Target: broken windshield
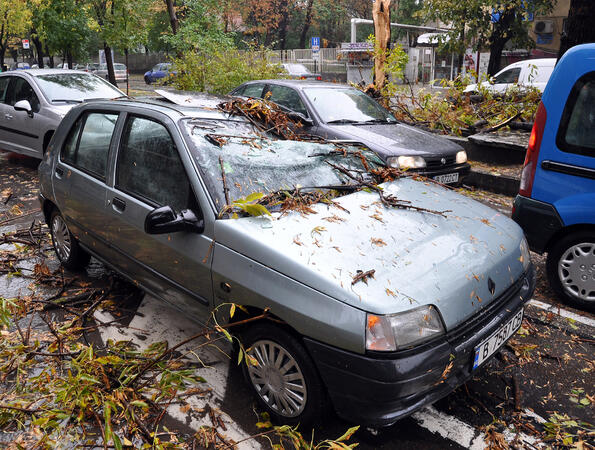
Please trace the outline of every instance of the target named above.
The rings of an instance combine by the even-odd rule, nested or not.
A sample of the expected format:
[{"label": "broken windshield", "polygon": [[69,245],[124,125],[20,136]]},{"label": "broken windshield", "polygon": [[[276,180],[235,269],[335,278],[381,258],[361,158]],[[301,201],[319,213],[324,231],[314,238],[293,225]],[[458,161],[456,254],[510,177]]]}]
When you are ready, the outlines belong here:
[{"label": "broken windshield", "polygon": [[383,166],[382,162],[373,152],[355,147],[339,147],[333,144],[322,144],[298,141],[278,140],[271,135],[260,133],[247,122],[224,120],[186,119],[183,123],[186,139],[189,141],[192,155],[200,170],[219,213],[225,212],[225,206],[258,192],[266,195],[282,191],[294,191],[298,189],[302,192],[328,190],[340,192],[348,192],[351,186],[362,188],[348,174],[336,168],[345,169],[359,177],[366,174],[368,170]]}]

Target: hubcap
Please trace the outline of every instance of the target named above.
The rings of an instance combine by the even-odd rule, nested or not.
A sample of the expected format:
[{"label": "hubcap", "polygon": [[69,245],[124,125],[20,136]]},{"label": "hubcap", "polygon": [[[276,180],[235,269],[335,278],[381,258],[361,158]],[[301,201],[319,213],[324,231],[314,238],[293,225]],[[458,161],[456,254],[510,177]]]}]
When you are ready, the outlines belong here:
[{"label": "hubcap", "polygon": [[565,291],[570,295],[586,301],[595,301],[595,243],[580,243],[569,248],[561,257],[558,264],[558,274],[562,285]]},{"label": "hubcap", "polygon": [[307,392],[305,380],[297,361],[282,347],[276,343],[268,340],[261,340],[254,343],[249,353],[258,362],[257,366],[248,363],[248,371],[252,383],[260,397],[273,411],[285,417],[296,417],[304,410],[307,399]]},{"label": "hubcap", "polygon": [[61,261],[65,261],[69,258],[71,250],[71,245],[72,245],[69,231],[63,219],[60,215],[56,215],[53,220],[51,230],[53,239],[54,247],[58,256]]}]

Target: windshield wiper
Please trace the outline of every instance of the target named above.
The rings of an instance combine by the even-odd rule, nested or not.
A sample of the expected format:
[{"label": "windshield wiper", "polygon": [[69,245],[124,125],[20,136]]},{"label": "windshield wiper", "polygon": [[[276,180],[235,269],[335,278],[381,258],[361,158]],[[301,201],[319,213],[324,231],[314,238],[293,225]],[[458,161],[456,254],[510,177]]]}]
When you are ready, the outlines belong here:
[{"label": "windshield wiper", "polygon": [[375,123],[388,124],[392,124],[397,122],[395,121],[390,121],[386,119],[369,119],[371,120],[367,120],[359,122],[361,124],[371,124]]},{"label": "windshield wiper", "polygon": [[57,102],[74,103],[82,103],[83,101],[84,100],[70,99],[52,99],[51,101],[52,103]]},{"label": "windshield wiper", "polygon": [[335,119],[337,120],[332,120],[325,123],[329,124],[350,124],[359,123],[359,121],[350,119]]}]

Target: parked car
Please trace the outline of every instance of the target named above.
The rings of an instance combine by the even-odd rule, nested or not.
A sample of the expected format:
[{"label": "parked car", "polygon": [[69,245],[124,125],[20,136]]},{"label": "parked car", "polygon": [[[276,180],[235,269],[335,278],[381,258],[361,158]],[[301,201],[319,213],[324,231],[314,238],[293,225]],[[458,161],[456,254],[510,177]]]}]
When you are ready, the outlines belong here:
[{"label": "parked car", "polygon": [[87,63],[85,64],[76,64],[75,66],[75,70],[80,70],[86,72],[94,73],[95,72],[99,69],[100,64],[98,63]]},{"label": "parked car", "polygon": [[595,310],[595,44],[586,44],[571,48],[559,61],[544,92],[535,119],[523,168],[519,193],[514,202],[513,218],[524,228],[531,249],[539,253],[547,253],[547,274],[550,285],[562,301],[580,308]]},{"label": "parked car", "polygon": [[[383,183],[381,191],[360,188],[346,174],[369,177],[369,170],[386,168],[373,152],[348,146],[340,153],[335,145],[274,139],[258,132],[243,116],[231,116],[216,108],[220,99],[203,96],[193,100],[194,108],[171,103],[127,100],[90,102],[73,108],[56,131],[48,154],[39,167],[41,204],[59,260],[70,269],[82,268],[91,254],[157,297],[174,304],[195,320],[206,322],[214,307],[233,302],[245,305],[231,320],[260,316],[266,309],[273,320],[253,321],[235,331],[256,363],[242,366],[245,376],[262,407],[278,420],[294,424],[311,422],[321,413],[328,398],[340,417],[363,424],[387,425],[446,395],[477,373],[521,324],[524,302],[531,297],[536,279],[522,230],[512,220],[482,204],[438,185],[407,177]],[[301,195],[334,195],[332,202],[308,203],[313,214],[282,209],[275,196],[297,188]],[[233,215],[228,204],[234,201],[245,210],[265,193],[270,194],[270,216],[250,216],[237,207]],[[382,206],[379,191],[386,197],[423,210]]]},{"label": "parked car", "polygon": [[378,154],[382,160],[392,167],[415,170],[444,184],[459,184],[469,172],[470,167],[467,161],[467,154],[460,146],[444,138],[398,122],[389,112],[373,99],[355,88],[341,84],[311,81],[275,80],[248,81],[234,90],[231,95],[259,98],[265,97],[287,110],[297,114],[303,125],[303,132],[328,139],[357,142],[366,146]]},{"label": "parked car", "polygon": [[322,80],[322,76],[316,73],[312,73],[304,64],[296,63],[283,63],[282,66],[289,78],[294,79],[299,79],[318,80],[318,81]]},{"label": "parked car", "polygon": [[[113,63],[114,69],[116,82],[126,81],[128,77],[128,71],[125,65],[118,63]],[[107,64],[100,64],[98,69],[94,73],[96,75],[106,79],[108,79],[108,73]]]},{"label": "parked car", "polygon": [[27,63],[22,62],[18,62],[18,63],[12,63],[9,70],[13,71],[18,70],[26,70],[30,69],[30,65]]},{"label": "parked car", "polygon": [[66,71],[59,69],[33,69],[25,71],[0,73],[0,115],[1,119],[0,134],[0,150],[12,151],[41,159],[55,130],[62,119],[73,106],[86,100],[102,98],[107,99],[125,96],[125,94],[102,79],[88,73],[76,71]]},{"label": "parked car", "polygon": [[[485,81],[481,83],[482,87],[495,94],[503,94],[513,88],[521,89],[528,87],[532,87],[537,89],[542,92],[545,88],[556,63],[556,58],[543,58],[520,61],[507,66],[496,74],[491,81]],[[478,93],[478,88],[477,84],[469,84],[463,92]]]},{"label": "parked car", "polygon": [[176,74],[176,72],[171,70],[173,64],[169,63],[160,63],[155,65],[152,69],[144,74],[144,79],[146,84],[150,84],[162,79],[169,77]]}]

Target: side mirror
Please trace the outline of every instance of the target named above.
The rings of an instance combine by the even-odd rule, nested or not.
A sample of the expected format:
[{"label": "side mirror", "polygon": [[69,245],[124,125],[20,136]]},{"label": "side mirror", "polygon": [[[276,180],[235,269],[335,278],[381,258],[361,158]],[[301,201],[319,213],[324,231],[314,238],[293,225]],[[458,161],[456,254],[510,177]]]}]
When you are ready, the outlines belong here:
[{"label": "side mirror", "polygon": [[197,218],[195,214],[190,210],[184,210],[176,215],[173,209],[169,206],[165,206],[154,209],[146,217],[144,227],[147,234],[159,234],[172,233],[182,231],[186,231],[200,233],[204,232],[204,221]]},{"label": "side mirror", "polygon": [[27,100],[20,100],[14,104],[14,109],[17,111],[25,111],[31,117],[33,117],[33,113],[31,105],[29,101]]},{"label": "side mirror", "polygon": [[310,126],[314,125],[312,120],[301,113],[293,111],[287,114],[289,118],[306,126]]}]

